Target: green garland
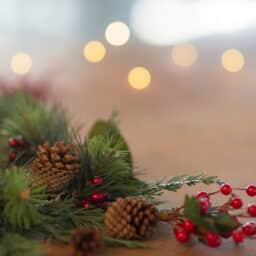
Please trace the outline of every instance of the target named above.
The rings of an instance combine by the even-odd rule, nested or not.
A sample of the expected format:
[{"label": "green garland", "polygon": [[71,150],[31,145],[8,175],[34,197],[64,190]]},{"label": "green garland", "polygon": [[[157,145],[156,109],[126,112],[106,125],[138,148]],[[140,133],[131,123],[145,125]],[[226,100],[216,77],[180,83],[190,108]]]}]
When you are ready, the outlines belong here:
[{"label": "green garland", "polygon": [[[102,120],[97,121],[90,131],[88,137],[82,140],[74,130],[70,128],[68,120],[59,106],[48,108],[24,92],[18,91],[13,94],[2,96],[0,100],[0,132],[1,136],[0,147],[0,164],[1,168],[0,179],[0,247],[1,255],[15,256],[21,255],[36,256],[42,254],[42,250],[38,248],[34,240],[43,241],[47,239],[57,240],[63,242],[68,242],[72,231],[77,227],[85,225],[93,227],[101,231],[104,235],[105,242],[112,246],[125,246],[129,248],[146,247],[142,242],[111,238],[105,233],[104,218],[105,213],[104,209],[92,207],[85,209],[77,206],[77,202],[95,192],[106,192],[109,196],[109,201],[113,201],[119,197],[136,196],[157,202],[159,196],[164,190],[176,191],[185,185],[195,185],[199,183],[209,184],[221,182],[215,177],[201,174],[189,176],[184,175],[171,178],[166,182],[146,183],[138,179],[135,175],[131,153],[127,143],[121,134],[116,123],[115,114],[108,121]],[[37,146],[47,142],[51,145],[58,141],[63,141],[73,145],[79,157],[81,165],[81,171],[73,178],[68,187],[62,190],[63,198],[59,199],[47,200],[47,195],[44,187],[37,187],[33,185],[30,167],[36,155]],[[16,136],[21,136],[27,144],[18,152],[15,161],[8,160],[9,147],[8,140]],[[105,182],[93,185],[89,182],[96,176],[100,176]],[[11,246],[12,242],[16,245]]]}]

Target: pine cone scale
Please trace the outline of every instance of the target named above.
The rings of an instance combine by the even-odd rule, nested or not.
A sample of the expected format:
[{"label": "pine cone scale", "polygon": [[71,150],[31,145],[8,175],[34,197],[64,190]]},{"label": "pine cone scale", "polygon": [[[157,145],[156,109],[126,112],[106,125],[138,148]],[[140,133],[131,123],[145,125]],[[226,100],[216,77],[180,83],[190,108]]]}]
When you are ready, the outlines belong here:
[{"label": "pine cone scale", "polygon": [[59,192],[68,185],[71,180],[80,170],[80,166],[79,159],[75,152],[72,149],[72,145],[66,145],[62,142],[57,142],[52,146],[46,143],[38,147],[37,158],[34,163],[31,169],[33,178],[33,185],[47,185],[47,192],[50,194],[55,194]]},{"label": "pine cone scale", "polygon": [[118,199],[108,208],[106,213],[105,220],[105,224],[109,235],[116,238],[127,239],[146,239],[150,237],[153,233],[155,225],[157,221],[157,210],[152,204],[145,201],[141,199],[132,198],[128,197],[129,198]]}]

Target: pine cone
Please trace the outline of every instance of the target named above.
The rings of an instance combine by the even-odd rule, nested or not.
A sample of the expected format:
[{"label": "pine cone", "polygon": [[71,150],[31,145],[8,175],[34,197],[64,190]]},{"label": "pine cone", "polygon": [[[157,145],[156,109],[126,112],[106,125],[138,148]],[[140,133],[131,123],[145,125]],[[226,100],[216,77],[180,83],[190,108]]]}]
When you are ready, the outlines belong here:
[{"label": "pine cone", "polygon": [[105,217],[105,223],[107,231],[109,235],[116,238],[127,239],[150,239],[154,231],[154,228],[157,222],[157,210],[154,205],[142,199],[128,197],[126,198],[120,198],[115,201],[107,210]]},{"label": "pine cone", "polygon": [[32,185],[35,186],[42,185],[46,185],[48,189],[46,189],[49,194],[53,193],[57,193],[61,191],[64,187],[68,185],[74,175],[78,173],[80,168],[79,159],[72,151],[72,145],[66,145],[62,142],[57,142],[51,147],[48,143],[38,146],[37,157],[32,167]]},{"label": "pine cone", "polygon": [[82,227],[75,230],[71,238],[71,244],[73,247],[75,251],[75,256],[85,256],[101,248],[103,244],[102,234],[98,231],[92,228],[88,227]]}]

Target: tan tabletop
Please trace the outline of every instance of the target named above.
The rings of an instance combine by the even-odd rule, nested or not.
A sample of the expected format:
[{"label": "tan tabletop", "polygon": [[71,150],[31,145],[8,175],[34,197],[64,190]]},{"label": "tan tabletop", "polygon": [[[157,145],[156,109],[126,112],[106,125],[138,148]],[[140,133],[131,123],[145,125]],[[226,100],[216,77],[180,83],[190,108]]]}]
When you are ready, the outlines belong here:
[{"label": "tan tabletop", "polygon": [[[148,256],[209,256],[225,255],[230,256],[256,256],[256,246],[255,241],[248,241],[243,244],[239,246],[235,246],[231,240],[227,240],[223,243],[222,247],[217,249],[213,248],[209,248],[202,244],[201,244],[194,240],[190,244],[182,245],[176,242],[172,234],[168,234],[168,228],[165,226],[159,228],[159,235],[164,236],[160,239],[155,239],[147,244],[151,245],[151,249],[134,249],[112,248],[103,249],[102,252],[97,253],[100,256],[139,256],[143,255]],[[50,252],[50,256],[73,256],[73,252],[71,248],[67,246],[62,247],[58,246],[53,246],[49,247]]]}]

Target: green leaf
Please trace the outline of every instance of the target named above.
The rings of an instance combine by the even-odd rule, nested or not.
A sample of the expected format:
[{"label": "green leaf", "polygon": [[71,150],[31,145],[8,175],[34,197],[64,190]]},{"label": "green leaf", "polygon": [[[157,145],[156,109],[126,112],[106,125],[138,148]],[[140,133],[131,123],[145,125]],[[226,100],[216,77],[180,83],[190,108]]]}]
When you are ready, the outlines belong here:
[{"label": "green leaf", "polygon": [[238,224],[235,218],[231,216],[224,212],[220,213],[218,213],[217,216],[214,217],[215,224],[219,234],[225,234],[231,232],[235,229],[237,228]]}]

